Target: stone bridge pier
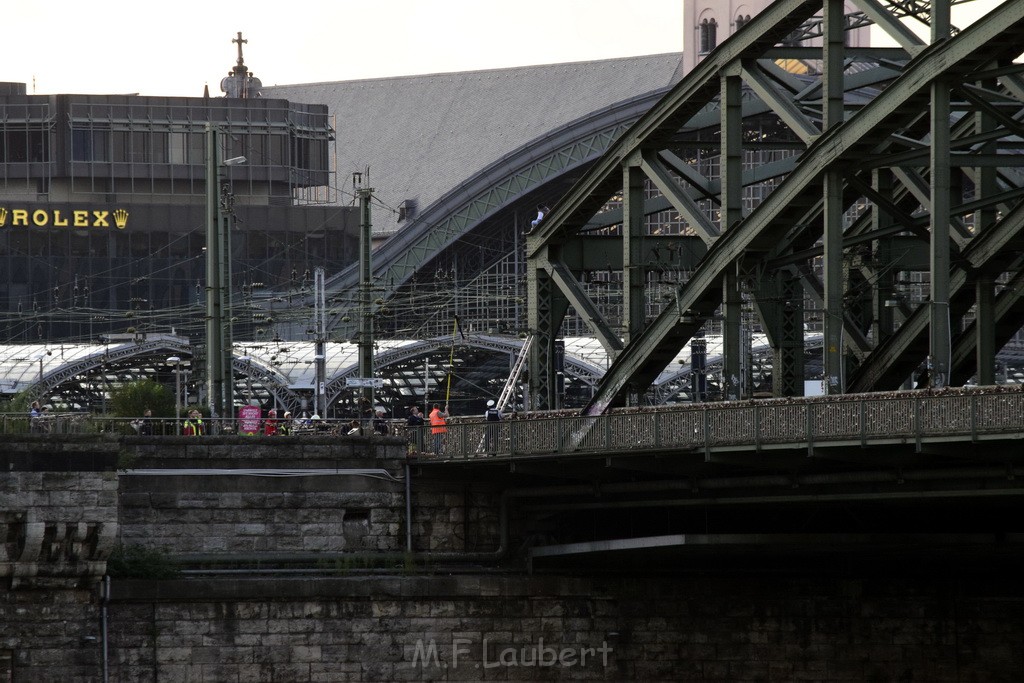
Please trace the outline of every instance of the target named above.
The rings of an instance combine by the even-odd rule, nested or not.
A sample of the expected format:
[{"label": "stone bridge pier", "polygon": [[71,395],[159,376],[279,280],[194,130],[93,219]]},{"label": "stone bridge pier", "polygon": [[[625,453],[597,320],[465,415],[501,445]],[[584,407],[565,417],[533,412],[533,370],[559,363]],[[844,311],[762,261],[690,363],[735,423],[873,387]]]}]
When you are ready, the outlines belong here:
[{"label": "stone bridge pier", "polygon": [[[0,559],[0,681],[424,681],[535,680],[754,681],[781,680],[1013,680],[1024,667],[1024,623],[1020,611],[1019,563],[993,552],[957,563],[898,563],[889,555],[877,558],[808,553],[782,558],[732,549],[696,556],[649,551],[621,559],[529,568],[524,558],[543,520],[496,475],[472,476],[468,470],[407,466],[406,447],[398,438],[138,438],[38,436],[7,442],[0,452],[0,515],[5,533]],[[587,534],[581,516],[574,534]]]}]

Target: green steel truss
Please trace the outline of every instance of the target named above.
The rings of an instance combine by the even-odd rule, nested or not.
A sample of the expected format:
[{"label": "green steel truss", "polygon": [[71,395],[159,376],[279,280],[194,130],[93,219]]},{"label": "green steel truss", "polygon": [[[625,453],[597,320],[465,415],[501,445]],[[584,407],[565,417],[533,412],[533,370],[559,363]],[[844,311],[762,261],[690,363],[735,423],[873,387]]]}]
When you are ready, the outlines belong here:
[{"label": "green steel truss", "polygon": [[[932,383],[940,387],[975,373],[986,379],[996,350],[1024,320],[1016,288],[1021,220],[1024,108],[1020,35],[1024,35],[1024,2],[1007,0],[963,31],[952,28],[949,19],[950,0],[883,5],[875,0],[853,0],[859,14],[882,28],[899,47],[857,50],[844,45],[843,32],[852,25],[840,0],[778,0],[708,55],[598,159],[526,240],[530,333],[535,335],[529,375],[535,408],[557,407],[557,372],[551,350],[570,301],[617,356],[585,412],[596,414],[642,394],[688,340],[713,316],[724,322],[726,397],[740,397],[727,383],[740,367],[742,310],[753,310],[775,346],[781,377],[774,378],[778,395],[802,391],[801,337],[812,310],[823,333],[823,381],[828,393],[896,388],[927,361]],[[640,176],[649,180],[709,250],[661,311],[638,321],[637,283],[644,283],[643,236],[634,223],[651,201],[635,188]],[[564,275],[585,276],[580,259],[603,207],[621,199],[623,310],[620,326],[580,299],[582,290]],[[771,144],[794,151],[794,163],[751,167],[742,163],[746,151]],[[905,28],[899,17],[927,13],[933,35],[927,43]],[[917,298],[896,290],[901,273],[923,273]],[[739,194],[756,183],[768,190],[755,206],[743,206]],[[818,20],[817,38],[794,47],[792,35]],[[768,119],[778,128],[774,136],[759,135]],[[713,171],[695,166],[693,159],[715,160]],[[781,58],[806,69],[782,69]],[[898,327],[894,315],[908,318]]]}]

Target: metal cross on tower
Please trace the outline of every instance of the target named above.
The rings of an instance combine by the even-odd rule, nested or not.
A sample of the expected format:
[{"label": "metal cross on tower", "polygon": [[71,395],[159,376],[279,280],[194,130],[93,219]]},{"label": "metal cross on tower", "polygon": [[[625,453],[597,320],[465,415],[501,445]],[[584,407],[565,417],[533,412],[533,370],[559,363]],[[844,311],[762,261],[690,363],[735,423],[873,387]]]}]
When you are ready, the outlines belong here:
[{"label": "metal cross on tower", "polygon": [[242,44],[247,44],[247,39],[242,39],[242,32],[237,32],[237,38],[231,40],[233,43],[237,43],[238,56],[237,61],[236,71],[240,70],[244,73],[246,69],[244,65]]}]

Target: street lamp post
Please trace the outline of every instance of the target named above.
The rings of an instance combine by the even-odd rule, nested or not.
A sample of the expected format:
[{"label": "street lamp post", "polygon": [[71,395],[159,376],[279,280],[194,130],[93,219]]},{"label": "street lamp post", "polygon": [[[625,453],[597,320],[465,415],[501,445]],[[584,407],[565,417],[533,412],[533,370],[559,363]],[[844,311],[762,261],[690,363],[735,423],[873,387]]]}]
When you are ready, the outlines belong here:
[{"label": "street lamp post", "polygon": [[167,357],[167,362],[175,364],[175,377],[176,381],[175,402],[175,433],[180,435],[181,431],[180,423],[181,415],[181,358],[177,356]]}]

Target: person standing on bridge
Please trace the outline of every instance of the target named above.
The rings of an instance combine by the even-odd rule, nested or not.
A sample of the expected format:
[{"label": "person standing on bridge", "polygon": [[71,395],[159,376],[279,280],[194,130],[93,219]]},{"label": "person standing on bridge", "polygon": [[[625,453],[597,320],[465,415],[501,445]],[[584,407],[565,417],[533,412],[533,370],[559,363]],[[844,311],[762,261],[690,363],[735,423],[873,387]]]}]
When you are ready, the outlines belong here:
[{"label": "person standing on bridge", "polygon": [[389,434],[389,425],[388,425],[385,412],[383,408],[378,407],[375,412],[375,414],[372,422],[374,434],[385,436]]},{"label": "person standing on bridge", "polygon": [[272,408],[268,410],[267,416],[264,422],[264,435],[271,436],[278,434],[278,426],[277,413],[276,409]]},{"label": "person standing on bridge", "polygon": [[202,436],[205,432],[205,426],[198,410],[193,409],[189,412],[189,416],[185,421],[183,427],[183,433],[187,436]]},{"label": "person standing on bridge", "polygon": [[30,421],[30,431],[33,433],[42,433],[41,417],[42,413],[39,401],[37,400],[31,403],[29,415]]},{"label": "person standing on bridge", "polygon": [[484,414],[485,426],[485,453],[492,453],[498,442],[499,434],[499,424],[502,419],[501,411],[496,405],[494,400],[492,399],[487,401],[487,408]]},{"label": "person standing on bridge", "polygon": [[132,421],[131,426],[137,431],[139,435],[149,436],[153,436],[152,410],[149,408],[145,408],[142,417]]},{"label": "person standing on bridge", "polygon": [[448,415],[448,405],[443,412],[438,404],[434,404],[429,417],[433,439],[434,455],[440,454],[442,449],[445,436],[447,431],[446,422]]},{"label": "person standing on bridge", "polygon": [[407,421],[406,429],[412,451],[420,453],[423,449],[423,444],[424,440],[423,429],[425,422],[424,417],[417,405],[410,406],[410,412]]},{"label": "person standing on bridge", "polygon": [[284,436],[290,435],[293,427],[292,415],[290,411],[285,411],[283,415],[282,420],[277,427],[277,433]]}]

